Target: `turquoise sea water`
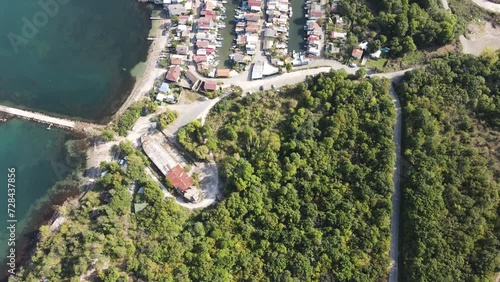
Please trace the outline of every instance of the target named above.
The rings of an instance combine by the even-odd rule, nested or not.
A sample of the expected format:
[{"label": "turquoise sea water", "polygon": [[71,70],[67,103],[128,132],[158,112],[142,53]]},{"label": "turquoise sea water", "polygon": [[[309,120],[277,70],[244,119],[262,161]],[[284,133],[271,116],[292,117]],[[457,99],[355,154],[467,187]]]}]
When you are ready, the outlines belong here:
[{"label": "turquoise sea water", "polygon": [[[146,38],[151,25],[149,19],[150,11],[145,9],[146,5],[133,0],[88,0],[84,1],[72,0],[25,0],[21,1],[0,1],[0,103],[14,105],[69,116],[95,120],[100,120],[114,112],[127,95],[135,81],[129,72],[137,63],[146,59],[148,44]],[[40,3],[55,3],[55,5],[44,5]]]},{"label": "turquoise sea water", "polygon": [[[22,246],[28,242],[30,233],[36,230],[32,221],[38,221],[51,215],[46,207],[38,206],[42,201],[47,201],[47,192],[57,181],[61,180],[71,172],[72,164],[66,161],[64,145],[70,136],[63,131],[55,128],[47,131],[45,126],[20,120],[12,120],[0,125],[0,208],[0,245],[1,263],[5,259],[7,252],[9,233],[7,229],[8,211],[8,168],[15,168],[15,207],[11,206],[15,210],[16,228],[16,253],[19,257],[22,252]],[[0,280],[4,275],[7,267],[3,262],[0,268]]]},{"label": "turquoise sea water", "polygon": [[[151,24],[149,20],[150,11],[147,5],[138,3],[134,0],[79,1],[75,0],[25,0],[21,1],[0,1],[0,103],[66,116],[96,121],[103,121],[116,110],[129,93],[135,81],[129,71],[137,64],[146,59],[149,44],[146,40]],[[15,167],[17,172],[16,217],[18,221],[17,247],[25,246],[36,229],[37,224],[51,216],[51,210],[45,206],[35,212],[31,212],[40,201],[55,203],[64,195],[48,196],[48,191],[70,171],[57,170],[58,164],[65,164],[64,142],[71,137],[63,131],[54,128],[49,131],[43,126],[16,119],[0,125],[0,263],[0,281],[8,267],[3,263],[6,255],[7,223],[7,167]],[[56,3],[45,8],[43,3]],[[22,254],[19,247],[17,253]]]}]

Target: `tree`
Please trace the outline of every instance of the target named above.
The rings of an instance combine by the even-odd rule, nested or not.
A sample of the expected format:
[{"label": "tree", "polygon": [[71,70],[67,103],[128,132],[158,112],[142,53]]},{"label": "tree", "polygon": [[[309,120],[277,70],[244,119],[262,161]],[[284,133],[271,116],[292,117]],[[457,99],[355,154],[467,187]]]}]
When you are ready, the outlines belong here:
[{"label": "tree", "polygon": [[104,141],[109,142],[114,140],[115,138],[115,133],[113,131],[109,130],[103,130],[101,133],[101,135]]},{"label": "tree", "polygon": [[162,130],[164,129],[173,122],[176,121],[174,120],[178,117],[178,113],[179,112],[168,109],[166,109],[166,111],[160,114],[158,118],[158,121],[157,125],[161,131]]},{"label": "tree", "polygon": [[367,72],[365,68],[359,68],[355,73],[355,78],[358,79],[364,78],[366,76]]},{"label": "tree", "polygon": [[413,41],[412,37],[408,36],[406,36],[403,41],[402,44],[402,51],[405,53],[411,53],[417,50],[417,48]]}]

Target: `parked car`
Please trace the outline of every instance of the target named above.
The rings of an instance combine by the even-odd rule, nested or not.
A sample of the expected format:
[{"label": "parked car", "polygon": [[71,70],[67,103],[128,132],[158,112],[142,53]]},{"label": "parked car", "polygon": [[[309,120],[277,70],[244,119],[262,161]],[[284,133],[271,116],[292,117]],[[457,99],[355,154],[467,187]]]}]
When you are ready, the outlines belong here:
[{"label": "parked car", "polygon": [[355,68],[353,67],[357,67],[357,64],[355,63],[350,63],[349,66],[350,67]]}]

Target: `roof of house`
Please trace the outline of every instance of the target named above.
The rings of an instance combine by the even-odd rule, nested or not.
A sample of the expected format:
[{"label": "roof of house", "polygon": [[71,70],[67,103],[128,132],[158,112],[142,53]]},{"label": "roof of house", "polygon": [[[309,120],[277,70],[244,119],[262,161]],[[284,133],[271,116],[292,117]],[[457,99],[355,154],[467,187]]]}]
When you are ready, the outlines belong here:
[{"label": "roof of house", "polygon": [[361,49],[353,49],[352,54],[353,57],[358,58],[358,59],[362,57],[363,54],[363,50]]},{"label": "roof of house", "polygon": [[205,62],[207,61],[207,56],[205,55],[195,55],[194,54],[193,59],[196,63]]},{"label": "roof of house", "polygon": [[270,49],[270,47],[271,49],[274,43],[272,40],[265,40],[264,43],[263,49],[266,50]]},{"label": "roof of house", "polygon": [[251,33],[256,32],[260,29],[256,26],[247,26],[245,30],[247,32],[253,32]]},{"label": "roof of house", "polygon": [[204,48],[208,47],[209,43],[208,41],[201,40],[197,40],[196,45],[199,48]]},{"label": "roof of house", "polygon": [[199,80],[191,71],[187,71],[186,73],[185,71],[185,77],[194,84]]},{"label": "roof of house", "polygon": [[172,15],[180,15],[185,13],[186,11],[185,7],[183,5],[179,4],[171,4],[170,6],[169,4],[167,8],[171,16]]},{"label": "roof of house", "polygon": [[232,61],[239,62],[243,62],[245,58],[245,55],[241,53],[235,53],[232,58],[234,60]]},{"label": "roof of house", "polygon": [[255,0],[249,0],[248,2],[248,6],[261,6],[262,2],[263,1]]},{"label": "roof of house", "polygon": [[377,50],[376,52],[370,54],[371,57],[376,59],[380,58],[380,57],[382,53],[382,52],[381,50]]},{"label": "roof of house", "polygon": [[177,82],[179,78],[181,73],[181,68],[178,66],[171,66],[168,71],[166,75],[166,79],[170,81]]},{"label": "roof of house", "polygon": [[269,28],[266,28],[264,32],[264,36],[267,37],[276,37],[277,35],[277,31],[273,29]]},{"label": "roof of house", "polygon": [[321,10],[312,10],[309,12],[309,16],[311,17],[315,17],[319,18],[323,16],[323,14]]},{"label": "roof of house", "polygon": [[189,20],[189,16],[187,15],[182,15],[178,17],[179,19],[179,23],[185,23]]},{"label": "roof of house", "polygon": [[164,94],[160,93],[158,95],[157,93],[156,100],[159,101],[163,101],[168,97]]},{"label": "roof of house", "polygon": [[205,81],[203,86],[204,90],[213,91],[217,90],[217,83],[213,81]]},{"label": "roof of house", "polygon": [[171,168],[167,174],[165,176],[168,181],[178,190],[179,190],[183,192],[187,191],[192,185],[193,187],[194,182],[192,179],[184,170],[180,165],[176,165],[175,167]]},{"label": "roof of house", "polygon": [[216,76],[219,77],[229,77],[230,75],[230,69],[217,69]]},{"label": "roof of house", "polygon": [[170,60],[172,65],[181,65],[183,62],[183,58],[179,56],[171,56],[171,60]]},{"label": "roof of house", "polygon": [[186,45],[177,45],[176,48],[176,52],[179,54],[187,54],[188,48]]},{"label": "roof of house", "polygon": [[310,41],[315,41],[319,40],[319,37],[317,36],[310,35],[312,36],[309,36],[307,40]]},{"label": "roof of house", "polygon": [[212,23],[212,19],[211,18],[203,17],[199,19],[197,23],[198,27],[210,27]]},{"label": "roof of house", "polygon": [[245,13],[245,15],[244,15],[246,20],[255,21],[261,20],[260,19],[260,14],[256,13]]},{"label": "roof of house", "polygon": [[332,31],[330,37],[331,39],[340,38],[346,38],[347,34],[347,33],[342,32],[338,32]]},{"label": "roof of house", "polygon": [[159,92],[165,93],[170,91],[170,87],[168,83],[162,83],[158,90],[159,90]]}]

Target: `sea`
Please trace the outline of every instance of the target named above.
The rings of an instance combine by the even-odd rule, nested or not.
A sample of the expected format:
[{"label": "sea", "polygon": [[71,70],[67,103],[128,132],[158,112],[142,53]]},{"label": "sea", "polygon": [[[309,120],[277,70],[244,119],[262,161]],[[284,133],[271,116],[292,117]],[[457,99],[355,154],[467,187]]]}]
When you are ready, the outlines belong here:
[{"label": "sea", "polygon": [[[146,60],[149,44],[147,38],[151,25],[151,6],[132,0],[88,0],[84,1],[70,0],[25,0],[21,1],[0,1],[0,104],[95,122],[105,122],[118,108],[130,92],[136,78],[130,73],[135,66]],[[8,168],[15,168],[15,187],[16,253],[18,260],[24,253],[24,248],[33,237],[34,231],[51,216],[51,207],[76,191],[58,184],[75,168],[67,163],[68,158],[65,144],[76,137],[62,130],[21,120],[14,119],[0,123],[0,263],[0,282],[10,267],[4,262],[9,253],[8,239],[11,235],[7,228],[12,222],[7,210],[10,196],[8,189]]]},{"label": "sea", "polygon": [[146,60],[149,43],[146,39],[151,25],[149,18],[151,12],[135,0],[85,0],[24,0],[22,1],[0,1],[0,103],[25,108],[94,121],[99,121],[109,116],[122,104],[134,82],[130,71],[138,62]]}]

